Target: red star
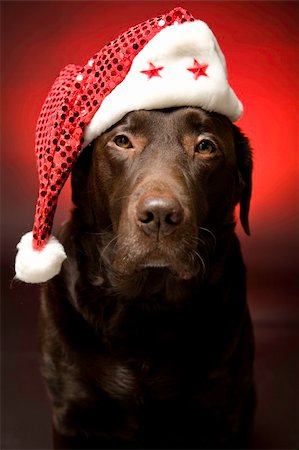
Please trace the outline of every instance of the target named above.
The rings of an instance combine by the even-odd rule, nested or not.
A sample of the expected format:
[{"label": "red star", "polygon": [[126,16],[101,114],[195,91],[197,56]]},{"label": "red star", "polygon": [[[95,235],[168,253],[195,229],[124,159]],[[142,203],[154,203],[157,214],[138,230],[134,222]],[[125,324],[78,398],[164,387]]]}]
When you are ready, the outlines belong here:
[{"label": "red star", "polygon": [[209,65],[201,65],[195,58],[194,61],[194,67],[186,69],[189,71],[193,73],[194,75],[194,79],[196,80],[201,76],[209,76],[206,74],[206,70],[208,66]]},{"label": "red star", "polygon": [[161,77],[159,71],[163,69],[165,67],[155,67],[153,63],[149,62],[149,69],[147,70],[142,70],[141,73],[148,75],[148,79],[151,79],[153,77]]}]

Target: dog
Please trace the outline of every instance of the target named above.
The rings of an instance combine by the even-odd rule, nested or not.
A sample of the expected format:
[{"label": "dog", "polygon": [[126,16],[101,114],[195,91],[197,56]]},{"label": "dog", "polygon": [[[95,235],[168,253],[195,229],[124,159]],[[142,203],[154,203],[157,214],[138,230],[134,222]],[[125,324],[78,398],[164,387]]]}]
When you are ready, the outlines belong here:
[{"label": "dog", "polygon": [[71,218],[60,230],[60,239],[68,255],[61,273],[43,285],[40,321],[41,368],[52,404],[54,448],[244,448],[248,439],[255,407],[255,394],[253,368],[254,344],[251,321],[246,299],[246,272],[235,230],[235,205],[240,204],[240,219],[245,232],[249,234],[248,218],[251,192],[252,154],[248,140],[236,125],[220,114],[193,107],[181,107],[162,110],[143,110],[131,112],[101,135],[82,151],[72,171],[72,195],[74,207]]}]

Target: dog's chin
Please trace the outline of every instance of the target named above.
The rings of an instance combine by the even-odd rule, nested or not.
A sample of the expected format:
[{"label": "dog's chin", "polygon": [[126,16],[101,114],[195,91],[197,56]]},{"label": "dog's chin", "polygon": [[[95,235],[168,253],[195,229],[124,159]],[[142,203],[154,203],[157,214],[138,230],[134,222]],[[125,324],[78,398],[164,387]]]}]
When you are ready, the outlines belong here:
[{"label": "dog's chin", "polygon": [[115,259],[113,266],[120,275],[124,276],[131,276],[135,274],[143,275],[154,273],[165,277],[166,276],[180,280],[188,280],[199,275],[202,270],[201,264],[193,261],[181,261],[180,257],[177,260],[169,261],[168,258],[157,258],[145,257],[138,260],[133,258],[126,260],[126,265],[122,265]]}]

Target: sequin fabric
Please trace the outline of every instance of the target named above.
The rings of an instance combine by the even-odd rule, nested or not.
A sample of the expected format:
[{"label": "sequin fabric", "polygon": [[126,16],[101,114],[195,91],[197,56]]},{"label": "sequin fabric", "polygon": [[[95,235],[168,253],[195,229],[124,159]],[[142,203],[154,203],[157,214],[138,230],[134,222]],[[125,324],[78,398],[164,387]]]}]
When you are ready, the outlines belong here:
[{"label": "sequin fabric", "polygon": [[36,151],[39,180],[39,191],[33,229],[33,248],[40,251],[48,241],[51,231],[59,194],[69,175],[82,147],[84,127],[88,124],[106,96],[123,80],[128,72],[135,57],[144,46],[162,29],[168,26],[195,20],[189,12],[181,8],[176,8],[165,15],[150,19],[132,28],[105,46],[89,60],[85,66],[68,65],[61,71],[46,99],[41,111],[36,130]]}]

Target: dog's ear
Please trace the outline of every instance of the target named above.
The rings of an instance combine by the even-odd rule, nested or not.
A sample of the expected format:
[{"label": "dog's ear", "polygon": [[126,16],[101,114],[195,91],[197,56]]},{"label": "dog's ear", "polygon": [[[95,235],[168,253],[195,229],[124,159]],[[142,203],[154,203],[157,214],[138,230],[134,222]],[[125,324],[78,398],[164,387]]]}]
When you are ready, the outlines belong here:
[{"label": "dog's ear", "polygon": [[72,200],[74,205],[78,206],[85,203],[87,199],[86,193],[87,183],[87,179],[89,174],[92,161],[93,149],[93,141],[81,152],[72,170],[71,178],[72,194]]},{"label": "dog's ear", "polygon": [[252,169],[253,165],[252,158],[252,152],[248,138],[244,135],[238,127],[234,125],[234,137],[238,169],[239,183],[239,195],[238,200],[240,204],[240,217],[241,223],[246,234],[250,236],[249,217],[250,201],[251,197],[252,185]]}]

